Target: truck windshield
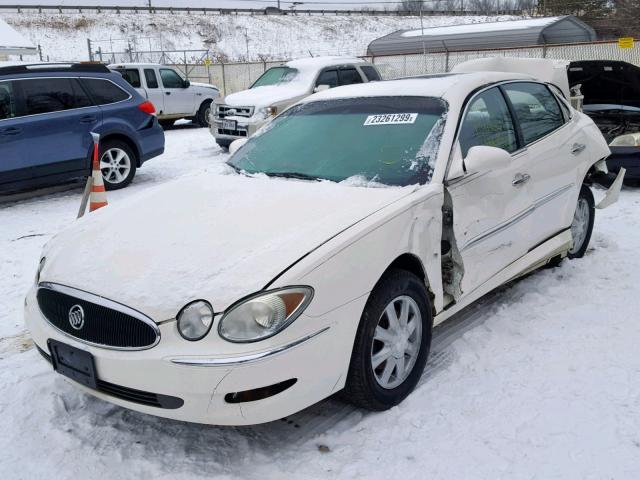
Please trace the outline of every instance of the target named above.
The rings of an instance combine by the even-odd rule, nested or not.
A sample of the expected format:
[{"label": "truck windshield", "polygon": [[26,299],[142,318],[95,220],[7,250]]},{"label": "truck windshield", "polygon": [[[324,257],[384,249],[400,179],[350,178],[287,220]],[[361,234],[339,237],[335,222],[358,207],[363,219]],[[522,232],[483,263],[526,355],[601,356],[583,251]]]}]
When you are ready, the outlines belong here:
[{"label": "truck windshield", "polygon": [[293,107],[275,119],[234,154],[228,163],[238,171],[302,179],[341,181],[352,179],[359,185],[363,181],[398,186],[430,182],[448,107],[442,99],[428,97],[369,97],[361,98],[337,99],[307,103]]},{"label": "truck windshield", "polygon": [[292,80],[297,76],[299,70],[287,67],[273,67],[264,72],[251,87],[252,88],[290,82]]}]

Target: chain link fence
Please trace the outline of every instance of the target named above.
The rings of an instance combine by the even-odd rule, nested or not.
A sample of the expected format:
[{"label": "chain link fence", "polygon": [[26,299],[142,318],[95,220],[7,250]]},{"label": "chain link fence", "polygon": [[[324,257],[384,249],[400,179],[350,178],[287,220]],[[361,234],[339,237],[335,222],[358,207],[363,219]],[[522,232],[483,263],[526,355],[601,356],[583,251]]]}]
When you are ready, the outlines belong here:
[{"label": "chain link fence", "polygon": [[[492,50],[456,51],[434,53],[367,57],[360,57],[376,65],[385,80],[409,76],[446,72],[458,64],[473,59],[500,56],[508,57],[560,59],[572,61],[583,60],[619,60],[640,66],[640,45],[633,48],[621,49],[615,41],[600,42],[501,49]],[[217,86],[224,95],[247,89],[266,69],[283,64],[287,60],[240,63],[208,63],[205,57],[200,63],[182,63],[178,61],[170,63],[192,81],[211,83]]]}]

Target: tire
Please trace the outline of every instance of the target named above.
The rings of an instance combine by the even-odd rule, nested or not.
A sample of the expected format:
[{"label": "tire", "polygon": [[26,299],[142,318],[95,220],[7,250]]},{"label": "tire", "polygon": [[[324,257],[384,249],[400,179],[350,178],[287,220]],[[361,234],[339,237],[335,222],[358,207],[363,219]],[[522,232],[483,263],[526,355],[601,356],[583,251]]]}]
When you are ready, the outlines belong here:
[{"label": "tire", "polygon": [[568,258],[582,258],[587,250],[590,240],[592,234],[595,216],[595,204],[592,192],[588,186],[583,184],[579,194],[576,209],[571,226],[571,233],[575,243],[567,255]]},{"label": "tire", "polygon": [[[343,396],[347,400],[357,406],[368,410],[377,411],[387,410],[403,401],[414,389],[423,372],[429,353],[431,341],[433,320],[430,302],[423,282],[416,276],[404,270],[393,270],[382,278],[374,288],[365,306],[356,335]],[[388,307],[394,309],[398,322],[402,323],[402,310],[406,304],[409,313],[406,325],[415,324],[406,344],[403,338],[407,339],[406,335],[395,336],[391,319],[386,311]],[[399,374],[398,363],[401,358],[405,366],[404,375]],[[387,359],[380,361],[387,354],[381,354],[386,348],[388,353]],[[389,374],[385,384],[385,373],[388,368]],[[411,344],[415,345],[419,341],[419,346],[411,349]],[[374,367],[376,356],[378,365]]]},{"label": "tire", "polygon": [[131,183],[136,173],[136,169],[138,161],[137,155],[128,144],[119,140],[108,140],[101,145],[100,150],[100,164],[106,191],[117,190],[125,187]]},{"label": "tire", "polygon": [[167,129],[171,128],[175,124],[175,120],[159,120],[158,122],[163,129]]},{"label": "tire", "polygon": [[225,151],[228,151],[230,145],[233,141],[234,140],[230,140],[216,139],[216,143],[217,143],[219,147]]},{"label": "tire", "polygon": [[212,100],[207,100],[201,105],[195,118],[197,123],[202,127],[208,128],[210,124],[209,123],[209,118],[211,107]]}]

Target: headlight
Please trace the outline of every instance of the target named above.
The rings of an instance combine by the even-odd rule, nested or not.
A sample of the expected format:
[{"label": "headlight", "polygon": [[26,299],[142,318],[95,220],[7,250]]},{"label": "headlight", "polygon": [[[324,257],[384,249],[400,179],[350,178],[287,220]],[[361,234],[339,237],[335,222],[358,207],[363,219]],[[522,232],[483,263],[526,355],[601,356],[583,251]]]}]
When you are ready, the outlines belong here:
[{"label": "headlight", "polygon": [[274,116],[277,114],[277,107],[275,106],[270,106],[263,108],[259,109],[259,111],[262,115],[264,119]]},{"label": "headlight", "polygon": [[307,307],[313,296],[313,288],[302,286],[300,287],[289,287],[268,292],[262,292],[247,298],[230,308],[224,315],[220,321],[218,328],[220,336],[228,341],[241,343],[259,341],[270,337],[281,331],[293,322]]},{"label": "headlight", "polygon": [[197,300],[188,304],[180,310],[177,316],[177,327],[181,336],[187,340],[192,341],[196,341],[202,339],[209,331],[213,322],[214,312],[212,307],[207,301],[201,300]]},{"label": "headlight", "polygon": [[627,134],[619,136],[613,139],[609,146],[632,147],[636,147],[640,146],[640,133],[630,133],[632,134]]},{"label": "headlight", "polygon": [[43,269],[45,265],[46,261],[46,257],[42,257],[40,260],[37,270],[35,278],[35,281],[36,285],[38,284],[40,280],[40,276]]}]

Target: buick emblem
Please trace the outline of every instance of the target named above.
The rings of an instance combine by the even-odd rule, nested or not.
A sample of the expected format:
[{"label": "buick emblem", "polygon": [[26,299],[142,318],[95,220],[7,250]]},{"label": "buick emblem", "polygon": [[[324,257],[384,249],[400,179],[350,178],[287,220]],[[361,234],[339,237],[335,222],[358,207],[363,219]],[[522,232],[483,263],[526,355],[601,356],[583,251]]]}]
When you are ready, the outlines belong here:
[{"label": "buick emblem", "polygon": [[73,329],[78,330],[82,329],[84,325],[84,313],[83,308],[79,305],[75,305],[70,308],[68,316],[70,324]]}]

